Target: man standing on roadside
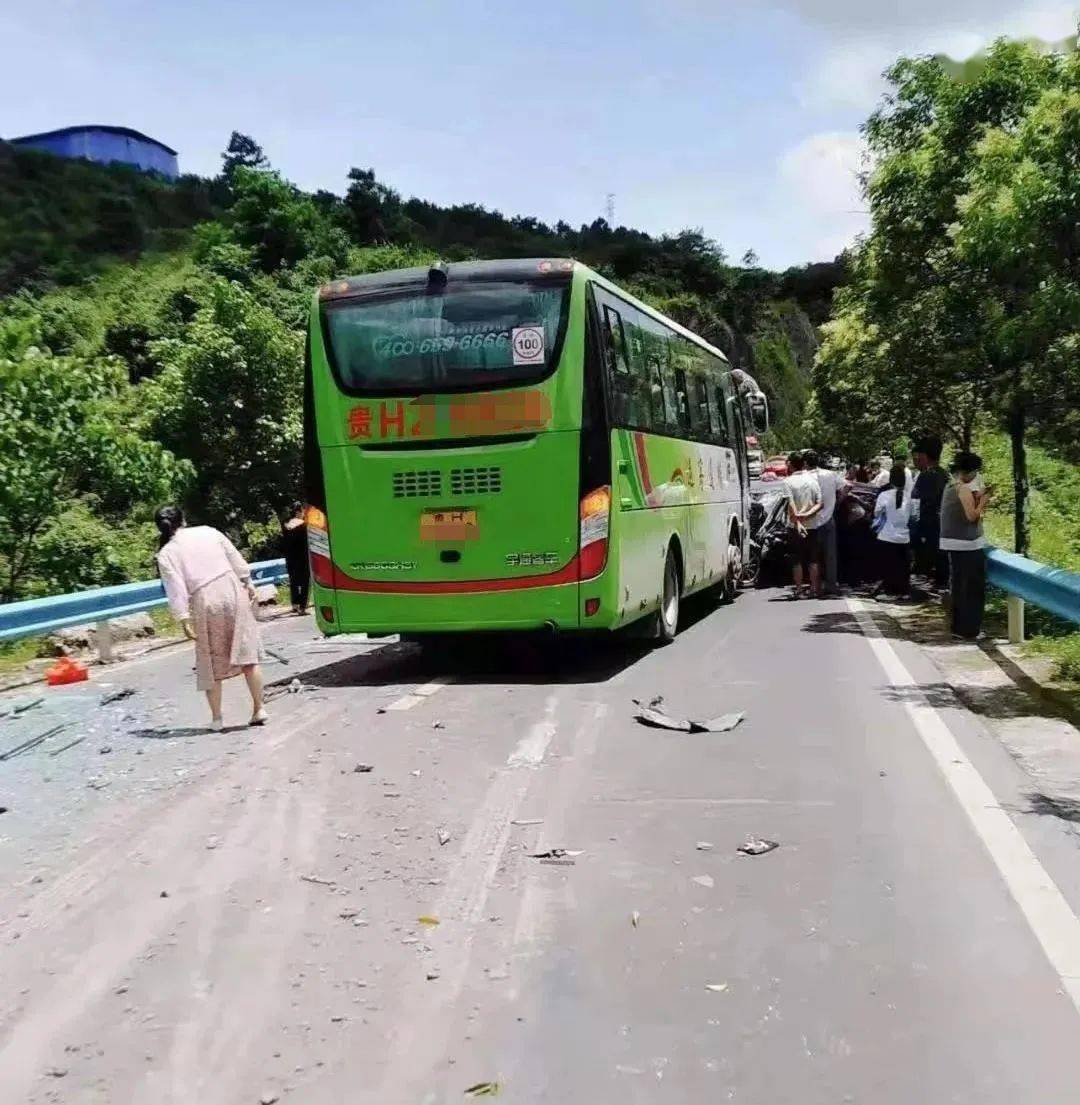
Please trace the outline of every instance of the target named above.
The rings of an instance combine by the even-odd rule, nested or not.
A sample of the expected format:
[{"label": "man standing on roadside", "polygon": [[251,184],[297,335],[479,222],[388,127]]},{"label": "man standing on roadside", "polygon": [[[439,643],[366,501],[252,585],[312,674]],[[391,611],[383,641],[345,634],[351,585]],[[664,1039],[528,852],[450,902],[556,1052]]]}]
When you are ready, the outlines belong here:
[{"label": "man standing on roadside", "polygon": [[942,442],[938,437],[928,436],[918,441],[913,450],[913,461],[918,472],[912,494],[912,513],[911,532],[916,571],[932,580],[934,587],[941,592],[949,587],[949,554],[940,550],[940,517],[942,497],[949,481],[947,475],[940,465]]},{"label": "man standing on roadside", "polygon": [[821,490],[815,475],[805,471],[804,454],[796,452],[788,457],[788,476],[783,483],[788,505],[789,545],[793,576],[793,587],[792,598],[799,599],[804,586],[804,579],[808,574],[810,587],[816,594],[820,589],[820,567],[818,549],[817,530],[807,529],[807,523],[820,512],[822,505]]},{"label": "man standing on roadside", "polygon": [[815,589],[817,597],[822,597],[823,592],[834,594],[838,592],[837,568],[837,537],[835,511],[841,484],[839,474],[821,466],[819,454],[813,450],[806,450],[803,454],[806,473],[816,478],[821,494],[821,509],[806,522],[806,528],[816,534],[817,551],[821,564],[823,578]]}]

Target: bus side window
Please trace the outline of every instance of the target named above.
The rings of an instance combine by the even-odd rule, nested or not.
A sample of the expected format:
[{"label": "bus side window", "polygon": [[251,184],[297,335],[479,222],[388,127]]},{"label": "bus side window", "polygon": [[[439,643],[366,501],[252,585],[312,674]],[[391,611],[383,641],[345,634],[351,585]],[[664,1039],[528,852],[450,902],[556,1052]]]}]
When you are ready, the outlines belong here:
[{"label": "bus side window", "polygon": [[718,383],[712,391],[714,402],[718,409],[718,415],[720,426],[717,442],[726,447],[731,447],[731,434],[729,424],[730,409],[723,387]]},{"label": "bus side window", "polygon": [[671,364],[666,361],[657,365],[660,380],[663,403],[663,417],[664,425],[661,432],[665,432],[678,437],[682,423],[679,399],[679,389],[675,370]]},{"label": "bus side window", "polygon": [[626,355],[625,337],[621,318],[618,311],[605,303],[603,310],[604,314],[604,341],[610,380],[615,380],[620,376],[627,376],[629,372]]},{"label": "bus side window", "polygon": [[717,388],[712,380],[703,381],[707,405],[709,433],[710,439],[713,443],[722,444],[726,436],[723,429],[723,418],[717,396]]}]

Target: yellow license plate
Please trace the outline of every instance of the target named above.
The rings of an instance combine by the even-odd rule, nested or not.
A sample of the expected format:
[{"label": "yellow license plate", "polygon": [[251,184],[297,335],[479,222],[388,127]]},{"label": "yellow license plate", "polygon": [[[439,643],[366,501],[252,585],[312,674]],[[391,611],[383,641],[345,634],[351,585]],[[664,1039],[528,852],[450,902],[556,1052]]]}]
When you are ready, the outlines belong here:
[{"label": "yellow license plate", "polygon": [[420,540],[429,542],[434,541],[467,541],[476,539],[478,535],[477,514],[475,510],[453,510],[437,511],[427,510],[420,514]]}]

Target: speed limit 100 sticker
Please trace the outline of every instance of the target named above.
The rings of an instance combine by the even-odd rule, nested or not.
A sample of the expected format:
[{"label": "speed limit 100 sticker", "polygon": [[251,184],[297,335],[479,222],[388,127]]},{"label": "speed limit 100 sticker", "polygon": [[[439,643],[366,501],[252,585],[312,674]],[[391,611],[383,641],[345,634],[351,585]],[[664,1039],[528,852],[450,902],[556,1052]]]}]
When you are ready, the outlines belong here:
[{"label": "speed limit 100 sticker", "polygon": [[513,328],[512,333],[512,340],[513,364],[518,365],[532,365],[544,363],[545,343],[544,331],[542,326],[527,325]]}]

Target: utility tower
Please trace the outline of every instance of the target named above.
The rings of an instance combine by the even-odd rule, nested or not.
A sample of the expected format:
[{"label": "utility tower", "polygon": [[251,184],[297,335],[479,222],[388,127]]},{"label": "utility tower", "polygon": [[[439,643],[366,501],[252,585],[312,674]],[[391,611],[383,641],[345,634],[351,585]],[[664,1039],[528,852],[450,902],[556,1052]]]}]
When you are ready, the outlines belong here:
[{"label": "utility tower", "polygon": [[606,196],[605,212],[606,220],[609,226],[615,227],[615,193],[609,192]]}]

